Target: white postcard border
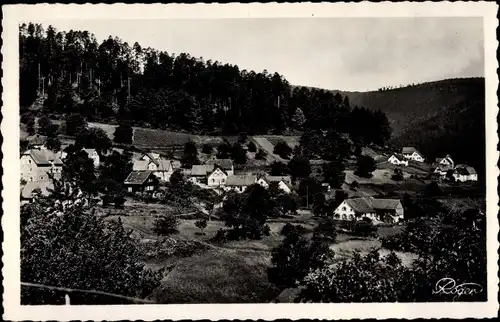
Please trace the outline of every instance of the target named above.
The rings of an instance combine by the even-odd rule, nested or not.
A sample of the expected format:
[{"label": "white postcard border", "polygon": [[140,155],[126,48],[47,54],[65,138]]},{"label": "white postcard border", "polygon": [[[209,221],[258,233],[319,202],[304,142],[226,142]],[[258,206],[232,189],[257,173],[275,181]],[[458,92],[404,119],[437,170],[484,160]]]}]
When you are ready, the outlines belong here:
[{"label": "white postcard border", "polygon": [[[498,288],[498,209],[497,180],[499,173],[497,163],[499,155],[496,148],[498,142],[497,129],[498,100],[496,93],[498,86],[496,51],[498,44],[496,37],[498,5],[490,2],[455,2],[395,3],[386,2],[382,3],[260,4],[221,4],[127,5],[123,4],[109,5],[47,5],[9,5],[2,8],[4,14],[2,40],[3,67],[2,120],[1,128],[3,139],[3,207],[2,228],[4,233],[3,252],[4,320],[101,320],[208,319],[258,319],[271,320],[281,318],[295,319],[306,318],[314,319],[391,318],[442,318],[491,317],[496,316],[499,308],[497,300]],[[396,303],[366,304],[224,304],[155,305],[96,306],[20,306],[20,280],[19,185],[19,114],[18,23],[22,21],[39,20],[46,16],[52,19],[185,19],[306,17],[412,17],[452,16],[461,17],[484,17],[485,57],[487,165],[487,231],[488,303]]]}]

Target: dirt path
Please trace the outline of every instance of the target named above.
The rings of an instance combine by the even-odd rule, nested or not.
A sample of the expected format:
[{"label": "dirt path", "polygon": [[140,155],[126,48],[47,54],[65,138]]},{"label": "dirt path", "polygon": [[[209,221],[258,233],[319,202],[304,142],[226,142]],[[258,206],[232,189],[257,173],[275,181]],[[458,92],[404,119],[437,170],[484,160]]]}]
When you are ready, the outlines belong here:
[{"label": "dirt path", "polygon": [[259,147],[263,149],[267,153],[267,157],[266,157],[268,162],[271,163],[274,161],[278,161],[280,162],[287,163],[288,161],[273,153],[274,149],[274,146],[267,138],[259,136],[254,136],[253,139],[257,144]]}]

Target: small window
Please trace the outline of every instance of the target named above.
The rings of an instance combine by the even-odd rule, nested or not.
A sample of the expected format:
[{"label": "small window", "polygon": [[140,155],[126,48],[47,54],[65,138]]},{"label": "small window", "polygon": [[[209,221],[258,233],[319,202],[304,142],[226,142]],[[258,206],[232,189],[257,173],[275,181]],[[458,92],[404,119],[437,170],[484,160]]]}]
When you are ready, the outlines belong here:
[{"label": "small window", "polygon": [[216,182],[215,181],[215,179],[212,179],[212,183]]},{"label": "small window", "polygon": [[341,208],[343,209],[341,210],[346,211],[346,207],[345,206]]}]

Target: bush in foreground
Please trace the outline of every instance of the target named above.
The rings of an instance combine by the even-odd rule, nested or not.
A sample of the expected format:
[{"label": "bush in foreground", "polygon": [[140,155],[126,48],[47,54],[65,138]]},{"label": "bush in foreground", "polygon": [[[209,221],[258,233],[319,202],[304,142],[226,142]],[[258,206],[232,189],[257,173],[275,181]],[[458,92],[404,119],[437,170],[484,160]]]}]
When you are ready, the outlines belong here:
[{"label": "bush in foreground", "polygon": [[[87,199],[77,195],[77,186],[57,183],[53,193],[47,198],[39,197],[32,203],[25,205],[21,209],[21,281],[66,288],[92,290],[143,298],[149,295],[159,284],[163,273],[146,269],[139,259],[140,255],[136,244],[129,236],[129,232],[125,231],[120,221],[113,223],[107,223],[94,213],[94,205]],[[64,304],[64,294],[37,288],[22,288],[21,301],[24,305],[45,304]],[[89,294],[79,294],[79,296],[71,299],[74,304],[112,304],[117,299],[99,297]]]}]

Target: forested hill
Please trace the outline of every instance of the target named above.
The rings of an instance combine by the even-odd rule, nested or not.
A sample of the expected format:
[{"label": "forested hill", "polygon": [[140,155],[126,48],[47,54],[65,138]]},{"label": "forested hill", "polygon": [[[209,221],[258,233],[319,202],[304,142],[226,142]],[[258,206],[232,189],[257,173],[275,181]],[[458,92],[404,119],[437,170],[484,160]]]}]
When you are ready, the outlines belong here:
[{"label": "forested hill", "polygon": [[275,73],[240,70],[238,66],[194,57],[184,53],[174,55],[151,48],[144,48],[137,42],[131,45],[117,38],[110,37],[100,43],[87,31],[58,31],[50,25],[45,31],[40,24],[22,24],[19,29],[20,59],[20,101],[22,109],[62,117],[74,113],[84,116],[87,120],[108,123],[131,121],[138,126],[211,134],[248,133],[294,133],[311,130],[314,138],[329,131],[333,141],[348,134],[352,140],[361,145],[373,143],[384,144],[391,134],[387,117],[382,112],[350,107],[349,98],[326,90],[298,88],[294,89],[282,75]]},{"label": "forested hill", "polygon": [[461,106],[471,105],[471,102],[480,103],[478,99],[484,99],[484,78],[462,78],[458,79],[450,79],[413,85],[391,89],[381,89],[377,91],[361,92],[352,92],[340,91],[340,94],[349,96],[351,104],[365,107],[372,110],[379,109],[385,113],[390,120],[393,131],[393,136],[398,137],[415,125],[440,116],[448,110]]},{"label": "forested hill", "polygon": [[341,92],[342,95],[348,95],[353,105],[360,105],[372,110],[380,110],[385,113],[390,121],[393,132],[391,143],[395,146],[416,146],[428,158],[441,157],[448,153],[461,163],[467,163],[474,166],[480,173],[484,173],[485,163],[485,83],[484,78],[464,78],[462,79],[450,79],[393,89],[361,93],[357,92]]}]

